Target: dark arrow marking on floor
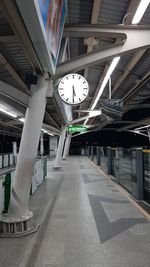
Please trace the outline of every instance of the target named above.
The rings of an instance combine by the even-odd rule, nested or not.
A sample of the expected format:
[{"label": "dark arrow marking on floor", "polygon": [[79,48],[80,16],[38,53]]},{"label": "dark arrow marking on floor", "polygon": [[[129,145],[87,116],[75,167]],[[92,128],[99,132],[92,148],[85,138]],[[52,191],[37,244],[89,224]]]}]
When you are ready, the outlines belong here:
[{"label": "dark arrow marking on floor", "polygon": [[[137,224],[144,223],[148,223],[148,221],[144,218],[123,218],[119,219],[114,222],[110,223],[108,218],[101,203],[102,202],[108,202],[117,204],[118,203],[123,203],[127,201],[124,201],[116,200],[104,197],[97,196],[93,195],[88,195],[92,210],[95,220],[101,243],[105,243],[104,242],[109,240],[127,230]],[[116,208],[117,210],[117,205],[113,208]]]},{"label": "dark arrow marking on floor", "polygon": [[88,183],[90,183],[100,181],[106,181],[106,178],[105,180],[103,176],[102,175],[102,179],[100,175],[96,174],[89,174],[91,175],[83,173],[82,173],[82,177],[85,184]]}]

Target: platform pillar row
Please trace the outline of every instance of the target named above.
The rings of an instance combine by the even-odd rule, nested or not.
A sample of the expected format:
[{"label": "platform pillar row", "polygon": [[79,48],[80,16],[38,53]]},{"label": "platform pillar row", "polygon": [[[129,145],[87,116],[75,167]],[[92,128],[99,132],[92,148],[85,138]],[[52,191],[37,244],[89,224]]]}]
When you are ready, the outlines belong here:
[{"label": "platform pillar row", "polygon": [[66,126],[63,125],[61,131],[61,133],[59,139],[58,147],[55,161],[54,165],[53,170],[57,171],[58,169],[58,171],[61,170],[62,155],[63,151],[64,144],[66,135]]},{"label": "platform pillar row", "polygon": [[65,145],[63,155],[63,160],[66,159],[67,155],[68,156],[70,145],[71,140],[71,136],[72,135],[68,134],[65,141]]}]

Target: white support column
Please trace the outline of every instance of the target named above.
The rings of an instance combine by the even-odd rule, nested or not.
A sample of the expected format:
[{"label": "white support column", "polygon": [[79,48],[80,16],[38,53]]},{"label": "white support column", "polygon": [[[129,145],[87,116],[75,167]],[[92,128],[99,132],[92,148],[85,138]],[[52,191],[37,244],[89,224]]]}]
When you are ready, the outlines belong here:
[{"label": "white support column", "polygon": [[68,148],[69,144],[70,135],[68,134],[66,138],[65,143],[63,154],[63,160],[65,160],[67,155]]},{"label": "white support column", "polygon": [[69,151],[71,140],[71,136],[72,138],[71,134],[68,134],[67,138],[66,139],[64,151],[63,155],[63,159],[66,159],[67,155],[68,157]]},{"label": "white support column", "polygon": [[49,136],[49,153],[50,157],[54,158],[55,156],[56,158],[56,153],[58,145],[58,136]]},{"label": "white support column", "polygon": [[66,151],[66,156],[68,156],[71,142],[72,134],[70,134],[68,144],[67,153]]},{"label": "white support column", "polygon": [[15,165],[16,164],[17,154],[17,142],[12,142],[13,148],[13,164]]},{"label": "white support column", "polygon": [[63,126],[62,129],[61,134],[59,139],[58,150],[57,148],[57,153],[55,161],[55,166],[52,168],[55,170],[59,170],[61,169],[62,153],[65,139],[66,133],[66,126]]},{"label": "white support column", "polygon": [[44,154],[44,148],[43,135],[44,135],[42,131],[41,130],[40,143],[40,156],[43,156]]},{"label": "white support column", "polygon": [[16,158],[17,152],[17,142],[12,142],[13,146],[13,156],[15,156]]},{"label": "white support column", "polygon": [[39,77],[37,85],[32,86],[32,96],[29,102],[29,107],[26,112],[25,121],[23,129],[21,141],[15,175],[15,177],[12,189],[10,203],[8,213],[8,217],[17,218],[22,218],[30,216],[31,218],[31,212],[28,211],[28,204],[31,185],[34,164],[37,153],[37,151],[41,130],[45,110],[46,102],[46,95],[48,87],[48,81],[43,77]]}]

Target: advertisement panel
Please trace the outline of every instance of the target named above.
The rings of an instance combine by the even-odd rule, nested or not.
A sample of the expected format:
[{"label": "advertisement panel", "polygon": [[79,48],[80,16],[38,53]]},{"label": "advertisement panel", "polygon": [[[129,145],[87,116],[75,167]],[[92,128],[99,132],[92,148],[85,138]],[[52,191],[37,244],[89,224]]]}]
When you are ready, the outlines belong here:
[{"label": "advertisement panel", "polygon": [[53,76],[55,73],[56,67],[58,60],[59,53],[63,31],[66,15],[67,8],[66,7],[66,0],[28,0],[24,1],[20,0],[16,0],[20,13],[24,21],[27,30],[29,34],[38,57],[42,67],[45,72],[49,72]]},{"label": "advertisement panel", "polygon": [[65,0],[38,0],[38,4],[41,17],[42,17],[42,21],[44,28],[46,40],[46,43],[48,48],[51,53],[54,66],[56,66],[57,61],[59,52],[60,46],[63,30],[65,20],[66,12],[66,5]]}]

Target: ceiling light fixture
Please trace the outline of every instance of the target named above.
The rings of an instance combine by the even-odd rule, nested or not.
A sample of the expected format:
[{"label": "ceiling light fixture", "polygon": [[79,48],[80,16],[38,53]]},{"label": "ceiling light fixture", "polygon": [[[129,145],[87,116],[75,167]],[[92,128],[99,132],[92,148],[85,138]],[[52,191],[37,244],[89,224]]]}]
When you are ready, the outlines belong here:
[{"label": "ceiling light fixture", "polygon": [[25,118],[19,118],[19,122],[20,121],[24,123],[25,122]]},{"label": "ceiling light fixture", "polygon": [[47,130],[43,128],[41,130],[46,134],[50,135],[51,136],[55,136]]},{"label": "ceiling light fixture", "polygon": [[52,133],[48,132],[48,135],[53,136],[54,136]]},{"label": "ceiling light fixture", "polygon": [[14,118],[17,118],[17,115],[13,113],[8,111],[4,108],[0,107],[0,112],[2,112]]},{"label": "ceiling light fixture", "polygon": [[45,133],[48,133],[48,130],[42,128],[41,130]]},{"label": "ceiling light fixture", "polygon": [[[100,88],[98,93],[92,106],[91,109],[92,111],[95,108],[102,94],[109,79],[114,70],[118,63],[120,59],[120,56],[116,57],[115,57],[112,62],[105,76]],[[84,122],[84,126],[87,123],[88,119]]]},{"label": "ceiling light fixture", "polygon": [[120,56],[116,57],[115,57],[112,62],[105,76],[100,88],[96,98],[91,108],[91,110],[93,110],[97,104],[99,100],[99,99],[101,96],[110,77],[112,73],[117,65],[120,59]]},{"label": "ceiling light fixture", "polygon": [[142,18],[144,13],[145,13],[146,10],[150,2],[150,0],[141,0],[140,4],[139,5],[133,18],[131,23],[134,24],[138,24]]}]

